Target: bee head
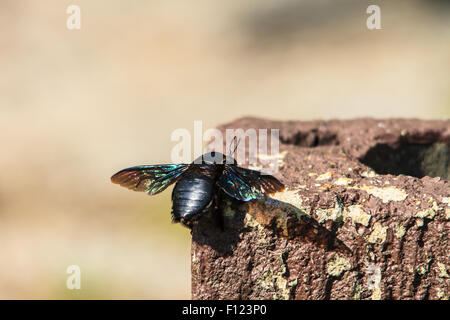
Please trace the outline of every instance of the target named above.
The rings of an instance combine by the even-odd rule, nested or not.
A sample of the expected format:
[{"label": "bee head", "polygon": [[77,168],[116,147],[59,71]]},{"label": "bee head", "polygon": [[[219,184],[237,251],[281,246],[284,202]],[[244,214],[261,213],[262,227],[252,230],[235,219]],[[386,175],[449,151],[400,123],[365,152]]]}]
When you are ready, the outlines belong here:
[{"label": "bee head", "polygon": [[213,152],[206,153],[199,157],[194,161],[194,164],[224,164],[237,165],[237,164],[236,160],[232,157],[231,156],[227,156],[219,152],[211,151]]}]

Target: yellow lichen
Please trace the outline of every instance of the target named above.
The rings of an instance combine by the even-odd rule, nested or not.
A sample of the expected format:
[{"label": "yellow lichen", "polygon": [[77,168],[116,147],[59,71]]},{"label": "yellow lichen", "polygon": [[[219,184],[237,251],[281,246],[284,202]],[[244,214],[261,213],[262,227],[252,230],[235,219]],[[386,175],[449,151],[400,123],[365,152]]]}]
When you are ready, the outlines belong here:
[{"label": "yellow lichen", "polygon": [[426,264],[422,264],[424,265],[419,265],[417,268],[417,273],[421,275],[423,275],[428,272],[428,265]]},{"label": "yellow lichen", "polygon": [[365,171],[361,173],[361,176],[364,177],[368,177],[370,178],[375,177],[378,175],[373,171]]},{"label": "yellow lichen", "polygon": [[320,208],[316,209],[316,214],[318,218],[318,222],[321,223],[322,223],[327,220],[331,220],[335,221],[342,217],[342,213],[340,209],[341,208],[335,208],[323,209]]},{"label": "yellow lichen", "polygon": [[438,210],[439,209],[437,206],[436,202],[434,202],[433,208],[428,208],[420,211],[415,214],[415,217],[422,218],[422,219],[425,218],[432,219],[435,217],[436,213],[436,206]]},{"label": "yellow lichen", "polygon": [[417,227],[423,227],[424,223],[424,220],[421,218],[417,219],[415,222]]},{"label": "yellow lichen", "polygon": [[293,287],[297,286],[298,280],[296,279],[289,281],[284,278],[285,277],[279,276],[275,276],[276,285],[277,289],[278,287],[279,293],[274,293],[273,296],[274,299],[289,300],[291,293]]},{"label": "yellow lichen", "polygon": [[384,227],[378,222],[377,221],[374,225],[372,233],[369,235],[368,240],[371,243],[379,243],[381,244],[385,242],[387,234],[387,231],[388,227]]},{"label": "yellow lichen", "polygon": [[391,201],[403,201],[408,195],[405,191],[392,186],[386,187],[379,187],[363,185],[360,189],[365,191],[370,194],[378,198],[382,199],[382,203],[387,203]]},{"label": "yellow lichen", "polygon": [[317,181],[321,181],[330,179],[334,173],[335,172],[331,171],[320,175],[316,178]]},{"label": "yellow lichen", "polygon": [[351,265],[350,261],[344,258],[337,254],[335,254],[332,259],[329,260],[327,264],[327,273],[332,276],[337,277],[339,277],[343,272],[351,269]]},{"label": "yellow lichen", "polygon": [[322,223],[327,220],[331,220],[340,222],[341,220],[342,222],[343,214],[342,205],[336,199],[334,208],[324,208],[326,209],[320,208],[316,209],[316,214],[318,218],[318,222]]},{"label": "yellow lichen", "polygon": [[352,179],[344,177],[342,177],[338,178],[336,181],[335,180],[333,184],[339,186],[343,186],[350,185],[353,181]]},{"label": "yellow lichen", "polygon": [[433,205],[432,206],[433,210],[438,211],[442,209],[438,206],[436,201],[433,201]]},{"label": "yellow lichen", "polygon": [[343,214],[344,219],[351,218],[352,222],[354,226],[356,222],[367,227],[369,224],[371,217],[371,215],[370,215],[363,210],[361,205],[351,205],[353,206],[349,206],[344,209]]},{"label": "yellow lichen", "polygon": [[261,244],[263,244],[267,243],[266,236],[267,236],[264,230],[264,228],[257,220],[253,218],[253,216],[247,213],[245,219],[245,223],[247,227],[253,228],[257,230],[258,238],[257,242]]},{"label": "yellow lichen", "polygon": [[448,300],[448,297],[445,296],[445,294],[444,290],[440,289],[442,288],[437,288],[437,298],[441,300]]},{"label": "yellow lichen", "polygon": [[446,265],[440,262],[436,263],[438,264],[439,277],[444,278],[448,278],[449,276],[447,270]]},{"label": "yellow lichen", "polygon": [[364,287],[360,284],[357,283],[354,287],[353,293],[354,291],[353,298],[355,300],[359,300],[361,299],[361,295],[364,291]]},{"label": "yellow lichen", "polygon": [[297,286],[297,279],[291,280],[289,281],[284,277],[287,271],[286,264],[282,256],[278,257],[279,264],[279,271],[275,272],[274,271],[269,264],[266,271],[261,270],[262,275],[261,279],[257,280],[257,284],[264,289],[274,292],[272,296],[273,299],[277,299],[288,300],[291,295],[292,289]]},{"label": "yellow lichen", "polygon": [[381,292],[380,288],[375,288],[372,293],[371,298],[373,300],[381,300]]},{"label": "yellow lichen", "polygon": [[422,275],[426,274],[429,270],[430,264],[432,261],[431,257],[430,259],[427,260],[426,263],[423,263],[418,266],[416,270],[418,274]]},{"label": "yellow lichen", "polygon": [[406,231],[405,227],[404,226],[399,224],[400,225],[396,225],[394,230],[395,232],[395,236],[399,239],[400,239],[405,235]]},{"label": "yellow lichen", "polygon": [[197,252],[194,252],[191,257],[192,261],[192,266],[194,274],[195,273],[199,273],[200,271],[200,265],[197,263],[199,260],[197,256]]}]

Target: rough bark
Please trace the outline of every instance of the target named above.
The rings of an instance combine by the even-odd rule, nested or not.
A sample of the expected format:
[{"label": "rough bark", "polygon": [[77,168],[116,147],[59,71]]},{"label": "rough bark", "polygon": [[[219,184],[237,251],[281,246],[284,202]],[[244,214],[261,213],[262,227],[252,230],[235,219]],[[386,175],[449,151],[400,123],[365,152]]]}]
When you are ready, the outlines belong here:
[{"label": "rough bark", "polygon": [[448,299],[449,271],[448,238],[450,211],[450,170],[449,165],[450,121],[390,120],[363,119],[340,121],[279,122],[250,118],[243,118],[220,128],[255,128],[280,129],[279,172],[275,175],[287,186],[287,190],[265,200],[242,203],[223,199],[224,229],[219,228],[212,216],[206,215],[192,228],[192,299]]}]

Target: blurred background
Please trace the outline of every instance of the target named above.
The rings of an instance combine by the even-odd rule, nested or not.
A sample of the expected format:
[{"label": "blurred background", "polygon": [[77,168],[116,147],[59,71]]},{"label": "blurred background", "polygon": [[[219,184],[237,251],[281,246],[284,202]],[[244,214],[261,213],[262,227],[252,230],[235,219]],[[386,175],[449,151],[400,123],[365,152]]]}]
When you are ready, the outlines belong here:
[{"label": "blurred background", "polygon": [[[193,1],[96,0],[50,1],[3,0],[0,4],[0,141],[2,148],[0,160],[0,298],[110,299],[190,299],[190,235],[188,229],[170,223],[170,190],[152,197],[126,190],[110,183],[110,176],[118,170],[132,165],[170,162],[171,132],[178,128],[193,130],[193,120],[202,120],[204,130],[246,115],[285,120],[378,117],[446,118],[450,116],[450,6],[448,1],[414,0],[396,1],[326,0],[230,0],[225,2]],[[378,4],[381,9],[381,30],[367,30],[368,4]],[[81,8],[81,30],[68,30],[66,9],[73,3]],[[81,267],[81,290],[68,290],[66,268],[75,264]]]}]

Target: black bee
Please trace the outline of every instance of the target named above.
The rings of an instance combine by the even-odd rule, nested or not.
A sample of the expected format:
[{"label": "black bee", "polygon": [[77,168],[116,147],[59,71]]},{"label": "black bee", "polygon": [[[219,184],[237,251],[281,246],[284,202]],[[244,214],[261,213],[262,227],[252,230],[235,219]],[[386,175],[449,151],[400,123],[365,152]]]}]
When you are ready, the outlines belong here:
[{"label": "black bee", "polygon": [[284,185],[272,175],[263,175],[261,172],[238,167],[235,159],[218,152],[211,152],[203,155],[191,164],[142,165],[124,169],[110,177],[112,182],[135,191],[140,191],[153,195],[161,192],[176,181],[172,194],[172,222],[179,222],[189,227],[204,214],[217,199],[217,193],[222,192],[232,198],[242,201],[249,201],[255,199],[263,199],[265,195],[284,190]]}]

